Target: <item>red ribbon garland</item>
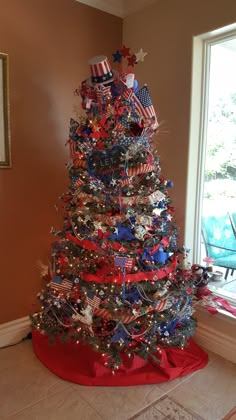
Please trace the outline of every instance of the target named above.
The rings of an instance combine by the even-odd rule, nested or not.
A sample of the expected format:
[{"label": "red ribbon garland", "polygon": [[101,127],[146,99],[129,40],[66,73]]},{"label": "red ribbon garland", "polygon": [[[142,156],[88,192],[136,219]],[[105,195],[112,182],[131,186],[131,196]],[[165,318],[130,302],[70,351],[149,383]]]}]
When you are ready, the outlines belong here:
[{"label": "red ribbon garland", "polygon": [[[159,279],[165,278],[170,273],[176,270],[177,260],[175,256],[172,260],[172,264],[168,267],[164,267],[159,269],[148,272],[140,272],[132,274],[126,274],[126,282],[152,281],[155,276]],[[103,284],[110,283],[123,284],[123,279],[120,275],[112,276],[104,275],[103,270],[98,270],[96,274],[84,273],[79,274],[83,280],[89,282],[93,282]]]}]

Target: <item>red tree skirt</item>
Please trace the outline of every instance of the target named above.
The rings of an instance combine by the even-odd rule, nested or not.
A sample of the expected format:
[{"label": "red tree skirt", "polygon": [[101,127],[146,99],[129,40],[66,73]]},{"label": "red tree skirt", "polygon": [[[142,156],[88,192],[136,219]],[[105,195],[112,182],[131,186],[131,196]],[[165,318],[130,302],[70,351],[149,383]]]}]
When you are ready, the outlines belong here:
[{"label": "red tree skirt", "polygon": [[127,386],[165,382],[188,374],[205,367],[208,362],[208,355],[195,343],[193,339],[189,339],[189,346],[182,350],[176,347],[171,347],[163,349],[161,353],[157,353],[156,357],[161,358],[162,364],[157,364],[151,360],[145,361],[136,355],[132,361],[127,355],[123,355],[123,365],[113,375],[110,368],[105,366],[101,354],[92,350],[89,346],[75,343],[76,342],[60,343],[58,339],[55,344],[49,344],[48,337],[34,330],[32,335],[34,351],[37,356],[47,368],[63,379],[83,385],[96,386]]}]

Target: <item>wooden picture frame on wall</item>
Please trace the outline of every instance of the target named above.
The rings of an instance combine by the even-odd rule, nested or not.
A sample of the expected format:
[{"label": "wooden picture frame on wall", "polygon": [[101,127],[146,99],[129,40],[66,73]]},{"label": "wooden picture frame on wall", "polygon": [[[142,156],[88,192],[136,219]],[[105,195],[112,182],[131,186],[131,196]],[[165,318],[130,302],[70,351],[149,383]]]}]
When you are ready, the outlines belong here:
[{"label": "wooden picture frame on wall", "polygon": [[10,140],[9,119],[9,92],[8,69],[8,55],[0,52],[0,168],[8,168],[11,166],[10,145]]}]

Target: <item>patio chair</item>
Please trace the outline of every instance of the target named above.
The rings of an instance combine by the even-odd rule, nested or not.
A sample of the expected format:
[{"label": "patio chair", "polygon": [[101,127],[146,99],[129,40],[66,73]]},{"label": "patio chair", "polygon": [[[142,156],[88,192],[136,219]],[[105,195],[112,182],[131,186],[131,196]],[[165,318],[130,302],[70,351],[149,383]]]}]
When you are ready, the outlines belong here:
[{"label": "patio chair", "polygon": [[236,238],[236,213],[234,212],[228,212],[228,213],[230,220],[230,221],[232,228],[235,238]]},{"label": "patio chair", "polygon": [[231,276],[236,269],[236,238],[232,226],[232,219],[231,221],[228,213],[223,216],[202,216],[202,224],[201,228],[202,236],[206,251],[206,255],[214,259],[214,265],[217,266],[226,268],[225,277],[226,281],[230,270],[231,270]]}]

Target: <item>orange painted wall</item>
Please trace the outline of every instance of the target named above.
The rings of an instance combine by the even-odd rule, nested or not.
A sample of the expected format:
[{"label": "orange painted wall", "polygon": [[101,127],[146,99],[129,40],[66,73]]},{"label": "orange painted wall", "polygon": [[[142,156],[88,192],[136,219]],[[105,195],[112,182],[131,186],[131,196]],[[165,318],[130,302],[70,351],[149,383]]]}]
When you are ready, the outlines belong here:
[{"label": "orange painted wall", "polygon": [[0,267],[1,289],[0,324],[25,316],[34,311],[37,293],[41,287],[40,275],[35,263],[39,259],[46,263],[50,253],[50,244],[55,238],[49,233],[51,226],[61,229],[63,220],[62,213],[57,213],[54,206],[58,201],[58,197],[67,189],[67,173],[65,165],[67,161],[68,151],[65,144],[68,134],[69,119],[73,114],[73,105],[79,103],[73,95],[74,90],[82,80],[89,76],[88,59],[95,54],[105,54],[109,57],[122,43],[122,20],[72,0],[0,0],[0,51],[9,54],[10,66],[9,70],[10,94],[10,116],[12,151],[12,169],[0,169],[0,232],[1,236]]},{"label": "orange painted wall", "polygon": [[236,0],[158,0],[156,3],[137,13],[124,19],[124,30],[123,35],[124,43],[130,47],[135,52],[141,48],[149,53],[145,58],[144,63],[139,63],[135,68],[140,84],[147,83],[150,89],[153,101],[161,122],[160,131],[157,141],[159,155],[164,176],[174,181],[174,188],[170,192],[176,212],[176,219],[181,232],[180,243],[184,241],[184,231],[186,200],[187,174],[189,135],[192,64],[192,49],[193,37],[236,22]]}]

